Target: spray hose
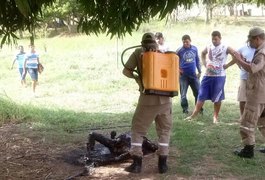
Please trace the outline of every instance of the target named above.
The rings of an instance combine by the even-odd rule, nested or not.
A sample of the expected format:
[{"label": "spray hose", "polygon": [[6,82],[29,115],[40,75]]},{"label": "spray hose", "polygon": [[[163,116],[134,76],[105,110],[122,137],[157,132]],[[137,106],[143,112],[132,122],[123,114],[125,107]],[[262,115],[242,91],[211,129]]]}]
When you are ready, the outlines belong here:
[{"label": "spray hose", "polygon": [[126,68],[133,71],[137,73],[137,71],[135,70],[130,69],[126,67],[124,62],[123,57],[126,51],[127,51],[134,48],[142,47],[142,45],[135,45],[137,46],[132,46],[127,48],[122,52],[121,56],[121,60],[122,64],[124,67],[125,68]]},{"label": "spray hose", "polygon": [[[122,52],[121,56],[121,60],[122,64],[124,67],[125,68],[129,70],[130,72],[131,70],[134,75],[134,73],[139,77],[141,85],[139,86],[141,86],[140,88],[141,90],[141,87],[144,87],[143,85],[141,73],[135,69],[131,69],[127,67],[126,67],[124,62],[123,57],[126,51],[127,51],[134,48],[142,47],[142,45],[135,45],[137,46],[132,46],[127,48]],[[138,65],[137,64],[137,69],[139,69]]]}]

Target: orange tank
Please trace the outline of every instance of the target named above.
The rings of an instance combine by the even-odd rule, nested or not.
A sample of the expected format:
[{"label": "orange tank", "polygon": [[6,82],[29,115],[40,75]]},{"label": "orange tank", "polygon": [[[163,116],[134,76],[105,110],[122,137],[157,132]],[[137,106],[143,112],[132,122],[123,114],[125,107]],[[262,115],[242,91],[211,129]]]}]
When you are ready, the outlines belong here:
[{"label": "orange tank", "polygon": [[144,88],[144,93],[147,94],[154,94],[159,95],[170,96],[172,97],[178,95],[179,87],[179,58],[176,54],[175,52],[160,53],[158,52],[145,52],[144,54],[143,52],[142,63],[142,80]]}]

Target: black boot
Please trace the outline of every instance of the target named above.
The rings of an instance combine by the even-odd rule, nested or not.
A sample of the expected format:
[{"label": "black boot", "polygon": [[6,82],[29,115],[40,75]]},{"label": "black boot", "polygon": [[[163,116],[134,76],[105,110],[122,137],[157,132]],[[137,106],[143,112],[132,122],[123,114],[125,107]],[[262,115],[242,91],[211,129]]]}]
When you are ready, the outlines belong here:
[{"label": "black boot", "polygon": [[132,156],[133,162],[131,165],[125,168],[125,171],[133,173],[139,173],[141,172],[142,162],[142,157],[138,156],[134,156],[136,155]]},{"label": "black boot", "polygon": [[166,173],[168,169],[167,162],[167,156],[165,155],[160,155],[158,161],[158,169],[160,174]]},{"label": "black boot", "polygon": [[243,158],[253,158],[254,156],[254,145],[245,145],[243,149],[239,150],[235,150],[234,153],[236,155]]},{"label": "black boot", "polygon": [[93,132],[89,134],[87,146],[87,151],[93,151],[95,146],[95,141]]}]

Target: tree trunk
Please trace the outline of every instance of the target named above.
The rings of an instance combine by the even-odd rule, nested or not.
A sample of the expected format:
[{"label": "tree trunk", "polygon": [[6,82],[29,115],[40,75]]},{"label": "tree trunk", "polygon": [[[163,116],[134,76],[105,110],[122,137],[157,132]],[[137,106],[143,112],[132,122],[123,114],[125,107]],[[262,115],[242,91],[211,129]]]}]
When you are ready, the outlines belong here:
[{"label": "tree trunk", "polygon": [[213,17],[213,7],[211,7],[210,10],[210,19],[214,18]]},{"label": "tree trunk", "polygon": [[238,15],[238,11],[237,6],[238,6],[236,2],[234,5],[235,13],[235,21],[237,21]]},{"label": "tree trunk", "polygon": [[210,20],[209,19],[209,9],[207,5],[206,8],[206,16],[205,23],[208,24],[209,24]]},{"label": "tree trunk", "polygon": [[35,35],[31,34],[30,39],[30,45],[34,45],[34,36]]},{"label": "tree trunk", "polygon": [[235,15],[234,11],[234,7],[231,5],[228,6],[229,14],[231,16]]},{"label": "tree trunk", "polygon": [[23,37],[23,31],[21,30],[19,30],[19,35],[21,40]]},{"label": "tree trunk", "polygon": [[63,21],[66,26],[67,26],[69,34],[70,33],[72,32],[71,23],[69,19],[71,18],[67,18],[67,21]]},{"label": "tree trunk", "polygon": [[178,20],[177,16],[178,18],[178,8],[175,8],[171,14],[170,18],[173,22],[177,22]]},{"label": "tree trunk", "polygon": [[245,16],[244,5],[242,2],[242,15]]}]

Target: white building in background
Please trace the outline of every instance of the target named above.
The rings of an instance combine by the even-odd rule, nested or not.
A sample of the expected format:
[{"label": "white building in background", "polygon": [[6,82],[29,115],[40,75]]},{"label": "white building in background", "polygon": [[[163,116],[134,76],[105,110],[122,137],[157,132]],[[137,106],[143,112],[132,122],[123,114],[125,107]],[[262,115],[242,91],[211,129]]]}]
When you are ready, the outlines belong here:
[{"label": "white building in background", "polygon": [[[233,10],[233,15],[231,15],[231,13],[228,6],[223,6],[215,7],[213,10],[213,17],[219,16],[235,16],[235,15],[240,16],[265,16],[265,6],[261,6],[259,7],[255,4],[251,4],[241,3],[231,9]],[[185,10],[186,9],[180,7],[176,9],[172,12],[171,17],[171,18],[176,20],[179,21],[183,21],[194,18],[199,17],[203,17],[204,19],[206,12],[206,6],[201,3],[197,5],[194,5],[191,9]]]},{"label": "white building in background", "polygon": [[264,6],[257,7],[257,5],[255,4],[240,4],[236,7],[237,13],[238,11],[238,16],[263,16],[265,15],[264,12],[265,8],[264,10]]}]

